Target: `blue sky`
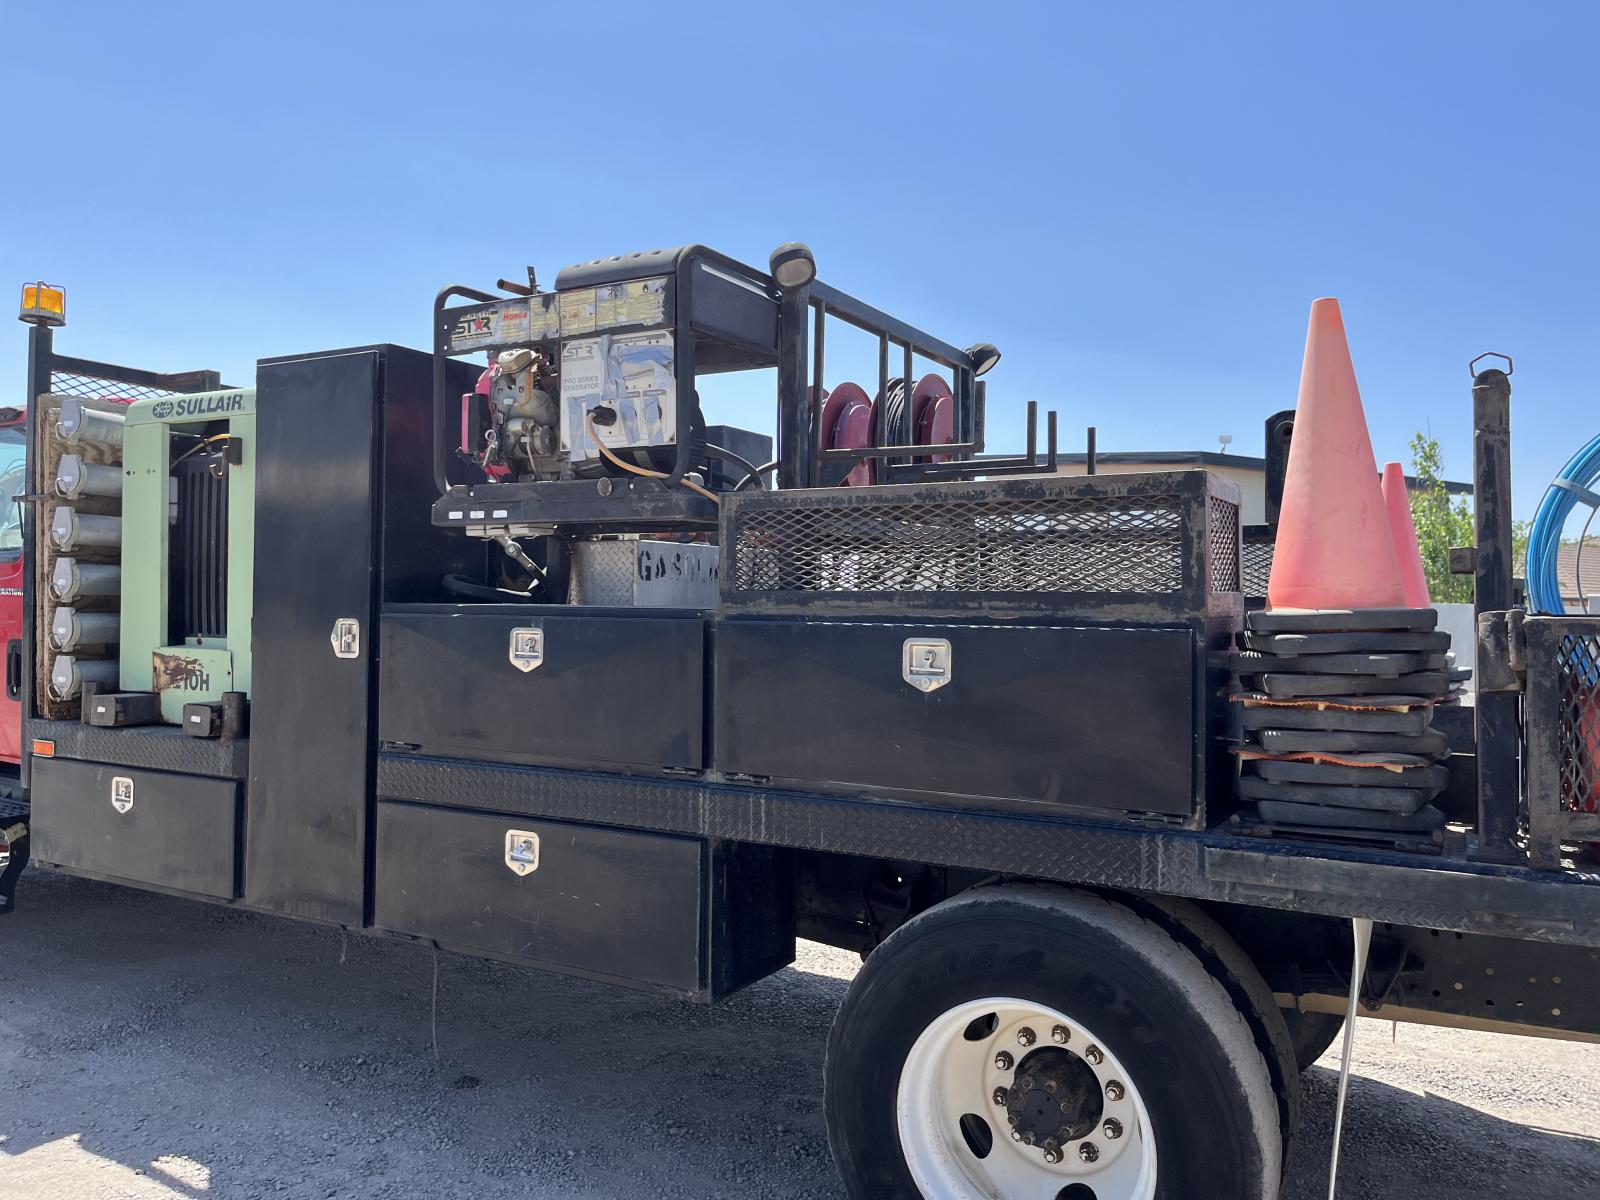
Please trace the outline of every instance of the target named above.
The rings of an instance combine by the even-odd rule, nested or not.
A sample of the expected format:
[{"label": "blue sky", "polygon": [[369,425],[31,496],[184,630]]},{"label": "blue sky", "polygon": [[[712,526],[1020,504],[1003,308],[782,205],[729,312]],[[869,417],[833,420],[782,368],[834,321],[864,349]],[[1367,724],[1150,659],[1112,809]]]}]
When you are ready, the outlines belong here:
[{"label": "blue sky", "polygon": [[[1526,517],[1569,453],[1596,431],[1600,72],[1592,67],[1600,10],[1577,4],[1124,5],[883,3],[514,5],[56,4],[0,0],[0,75],[8,109],[0,183],[0,284],[43,276],[70,289],[63,351],[162,369],[214,366],[246,382],[258,357],[375,341],[424,344],[431,296],[443,281],[487,284],[532,262],[546,281],[572,260],[700,240],[759,265],[780,241],[807,240],[825,279],[959,344],[993,339],[1006,353],[990,384],[991,447],[1016,447],[1026,399],[1058,408],[1068,450],[1095,424],[1102,450],[1212,448],[1228,432],[1238,453],[1259,453],[1263,417],[1293,402],[1309,301],[1341,297],[1379,458],[1405,458],[1410,433],[1426,427],[1442,440],[1448,474],[1470,474],[1469,358],[1486,349],[1513,353],[1515,510]],[[755,378],[713,388],[711,418],[770,428],[771,388]],[[24,330],[0,336],[0,378],[22,383]]]}]

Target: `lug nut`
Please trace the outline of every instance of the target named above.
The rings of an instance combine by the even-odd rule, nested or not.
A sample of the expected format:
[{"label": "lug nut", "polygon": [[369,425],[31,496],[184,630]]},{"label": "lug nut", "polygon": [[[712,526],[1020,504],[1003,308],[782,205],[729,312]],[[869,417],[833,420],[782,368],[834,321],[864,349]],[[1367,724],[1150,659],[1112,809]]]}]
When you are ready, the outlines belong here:
[{"label": "lug nut", "polygon": [[1062,1160],[1062,1155],[1060,1151],[1056,1149],[1048,1149],[1043,1153],[1044,1160],[1047,1164],[1054,1165],[1059,1164]]},{"label": "lug nut", "polygon": [[1014,1128],[1011,1132],[1012,1140],[1020,1142],[1022,1139],[1022,1133]]},{"label": "lug nut", "polygon": [[1056,1082],[1051,1079],[1044,1084],[1044,1090],[1048,1093],[1053,1094],[1058,1090],[1058,1086]]},{"label": "lug nut", "polygon": [[994,1064],[997,1069],[1004,1071],[1012,1069],[1014,1062],[1013,1058],[1009,1052],[1001,1051],[995,1057]]},{"label": "lug nut", "polygon": [[1017,1039],[1020,1044],[1025,1047],[1032,1046],[1037,1039],[1036,1035],[1032,1029],[1028,1027],[1022,1027],[1017,1034]]},{"label": "lug nut", "polygon": [[1064,1025],[1055,1025],[1052,1029],[1051,1036],[1054,1043],[1063,1045],[1067,1044],[1070,1038],[1070,1032]]},{"label": "lug nut", "polygon": [[1084,1056],[1090,1065],[1097,1066],[1102,1064],[1104,1060],[1104,1054],[1098,1046],[1094,1045],[1089,1045],[1085,1051]]},{"label": "lug nut", "polygon": [[1035,1139],[1033,1132],[1024,1132],[1022,1136],[1022,1140],[1025,1145],[1033,1146]]},{"label": "lug nut", "polygon": [[1121,1101],[1125,1096],[1125,1087],[1119,1080],[1112,1080],[1107,1082],[1104,1089],[1107,1099],[1114,1102]]},{"label": "lug nut", "polygon": [[1091,1164],[1097,1161],[1100,1156],[1099,1148],[1093,1142],[1084,1142],[1079,1147],[1078,1153],[1081,1161],[1087,1164]]},{"label": "lug nut", "polygon": [[1008,1112],[1007,1117],[1008,1125],[1015,1126],[1020,1123],[1020,1114],[1013,1112]]},{"label": "lug nut", "polygon": [[1004,1106],[1007,1102],[1008,1096],[1007,1089],[1000,1087],[996,1087],[993,1093],[993,1104]]},{"label": "lug nut", "polygon": [[1117,1140],[1122,1136],[1123,1130],[1121,1122],[1115,1118],[1108,1118],[1103,1123],[1102,1130],[1104,1137],[1108,1140]]},{"label": "lug nut", "polygon": [[1024,1075],[1018,1081],[1018,1086],[1023,1093],[1034,1089],[1035,1081],[1033,1077],[1029,1075]]}]

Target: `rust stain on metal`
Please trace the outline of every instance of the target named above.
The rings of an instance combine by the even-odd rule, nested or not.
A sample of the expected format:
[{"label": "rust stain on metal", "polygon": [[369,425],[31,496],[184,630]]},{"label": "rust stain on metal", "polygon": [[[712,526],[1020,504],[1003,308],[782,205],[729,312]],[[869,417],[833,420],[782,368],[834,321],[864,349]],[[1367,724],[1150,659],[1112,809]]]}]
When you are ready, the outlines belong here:
[{"label": "rust stain on metal", "polygon": [[191,687],[205,676],[206,672],[200,660],[192,657],[155,652],[152,656],[154,690],[163,691]]}]

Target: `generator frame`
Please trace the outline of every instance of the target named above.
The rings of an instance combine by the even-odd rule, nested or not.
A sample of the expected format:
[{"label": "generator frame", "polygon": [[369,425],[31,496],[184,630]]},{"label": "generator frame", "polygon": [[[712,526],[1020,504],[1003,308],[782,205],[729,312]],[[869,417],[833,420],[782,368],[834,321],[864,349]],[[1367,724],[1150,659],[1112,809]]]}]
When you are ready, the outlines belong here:
[{"label": "generator frame", "polygon": [[[558,274],[553,294],[524,288],[502,297],[456,283],[440,289],[433,304],[433,469],[440,496],[434,508],[435,523],[468,531],[554,529],[569,537],[617,529],[711,530],[718,524],[714,502],[678,484],[693,467],[688,430],[698,374],[776,368],[777,484],[784,489],[813,487],[824,463],[878,461],[892,482],[972,476],[984,447],[985,361],[975,354],[988,346],[960,349],[815,278],[800,287],[780,288],[772,277],[700,244],[569,265]],[[677,432],[673,466],[659,478],[626,476],[600,491],[592,478],[532,483],[453,479],[450,388],[445,383],[446,364],[453,355],[537,345],[546,349],[569,338],[565,330],[530,339],[526,334],[471,339],[470,350],[458,347],[454,338],[465,322],[515,308],[647,279],[665,279],[669,291],[661,326],[671,331],[675,347],[673,425]],[[855,449],[827,449],[820,445],[813,399],[826,373],[826,336],[830,317],[844,322],[877,340],[878,396],[888,395],[892,358],[897,354],[908,387],[918,357],[951,372],[954,441],[918,447],[907,431],[890,429],[888,404],[878,404],[872,445]],[[984,477],[1055,471],[1056,416],[1047,415],[1047,456],[1038,456],[1037,404],[1028,404],[1025,455],[981,464]],[[449,306],[462,297],[472,304]],[[577,336],[594,336],[593,326]]]}]

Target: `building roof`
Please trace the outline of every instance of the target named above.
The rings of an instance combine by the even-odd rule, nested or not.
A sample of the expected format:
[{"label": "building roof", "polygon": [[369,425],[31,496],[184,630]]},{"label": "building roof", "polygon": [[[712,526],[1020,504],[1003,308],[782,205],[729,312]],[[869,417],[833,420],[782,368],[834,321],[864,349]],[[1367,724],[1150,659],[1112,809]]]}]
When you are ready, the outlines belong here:
[{"label": "building roof", "polygon": [[1590,596],[1600,596],[1600,538],[1590,537],[1582,545],[1582,565],[1585,572],[1581,590],[1578,579],[1580,547],[1577,541],[1563,541],[1558,547],[1557,568],[1560,595],[1564,600],[1577,602],[1586,594]]},{"label": "building roof", "polygon": [[[1096,464],[1213,467],[1224,467],[1246,471],[1265,472],[1265,459],[1260,457],[1204,450],[1173,450],[1141,452],[1096,452]],[[1083,467],[1087,462],[1086,452],[1058,453],[1058,463]],[[1471,495],[1474,487],[1469,483],[1447,480],[1443,483],[1447,492],[1453,495]],[[1417,486],[1417,478],[1407,475],[1408,488]],[[1596,577],[1600,580],[1600,567]]]}]

